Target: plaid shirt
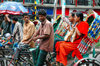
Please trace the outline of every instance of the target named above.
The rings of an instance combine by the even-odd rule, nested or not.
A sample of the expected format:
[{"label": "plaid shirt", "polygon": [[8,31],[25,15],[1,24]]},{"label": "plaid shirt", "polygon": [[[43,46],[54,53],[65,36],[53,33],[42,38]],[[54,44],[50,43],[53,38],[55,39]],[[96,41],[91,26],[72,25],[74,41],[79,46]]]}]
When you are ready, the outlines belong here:
[{"label": "plaid shirt", "polygon": [[14,27],[13,34],[15,41],[16,42],[20,42],[22,40],[23,34],[22,27],[21,23],[17,22]]}]

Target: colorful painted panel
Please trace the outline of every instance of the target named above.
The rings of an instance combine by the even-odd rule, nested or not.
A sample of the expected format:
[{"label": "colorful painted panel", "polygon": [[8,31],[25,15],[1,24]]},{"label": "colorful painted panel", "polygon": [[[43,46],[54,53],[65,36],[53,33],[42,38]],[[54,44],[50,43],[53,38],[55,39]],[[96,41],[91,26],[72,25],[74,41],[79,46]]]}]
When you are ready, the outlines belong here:
[{"label": "colorful painted panel", "polygon": [[94,20],[90,26],[88,31],[88,35],[90,38],[97,39],[100,34],[100,16],[97,16],[95,20]]}]

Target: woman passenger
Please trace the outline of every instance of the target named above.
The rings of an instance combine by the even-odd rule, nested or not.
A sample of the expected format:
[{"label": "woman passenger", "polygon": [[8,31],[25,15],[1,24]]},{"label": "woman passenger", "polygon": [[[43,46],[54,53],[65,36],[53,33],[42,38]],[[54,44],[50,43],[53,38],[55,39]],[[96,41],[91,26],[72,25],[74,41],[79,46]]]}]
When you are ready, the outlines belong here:
[{"label": "woman passenger", "polygon": [[[79,51],[78,51],[77,47],[82,39],[83,37],[87,36],[89,26],[87,22],[83,21],[83,13],[79,12],[78,11],[75,15],[75,20],[77,23],[76,27],[74,29],[73,27],[72,34],[73,34],[75,30],[76,32],[76,34],[74,42],[60,41],[56,43],[56,47],[55,45],[57,55],[56,56],[56,61],[60,63],[65,66],[67,65],[67,56],[71,51],[75,51],[71,54],[73,55],[77,55],[75,56],[79,59],[82,59],[83,58]],[[73,32],[73,30],[74,30],[74,31]]]}]

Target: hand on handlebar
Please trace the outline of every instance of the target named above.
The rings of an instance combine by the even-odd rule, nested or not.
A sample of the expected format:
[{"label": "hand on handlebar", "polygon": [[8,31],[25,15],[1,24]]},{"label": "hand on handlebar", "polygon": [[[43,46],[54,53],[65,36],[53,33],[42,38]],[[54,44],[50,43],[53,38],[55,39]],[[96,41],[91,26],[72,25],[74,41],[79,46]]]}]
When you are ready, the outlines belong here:
[{"label": "hand on handlebar", "polygon": [[34,41],[38,40],[36,39],[38,38],[32,38],[32,39],[27,41],[23,41],[23,43],[28,44],[33,40]]},{"label": "hand on handlebar", "polygon": [[22,42],[25,44],[29,44],[29,42],[27,41]]},{"label": "hand on handlebar", "polygon": [[34,41],[35,41],[38,39],[36,38],[31,39]]}]

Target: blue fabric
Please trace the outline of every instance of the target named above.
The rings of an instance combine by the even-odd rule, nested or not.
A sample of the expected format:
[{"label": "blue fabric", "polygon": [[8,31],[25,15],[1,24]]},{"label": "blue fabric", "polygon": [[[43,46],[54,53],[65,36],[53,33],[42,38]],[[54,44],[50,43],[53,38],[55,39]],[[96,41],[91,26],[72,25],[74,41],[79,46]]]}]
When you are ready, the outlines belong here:
[{"label": "blue fabric", "polygon": [[0,4],[0,10],[5,10],[17,12],[23,12],[23,13],[28,12],[28,11],[21,3],[13,2],[8,1],[10,2],[5,2]]},{"label": "blue fabric", "polygon": [[3,46],[0,42],[0,47],[2,47]]},{"label": "blue fabric", "polygon": [[12,34],[14,29],[15,24],[12,24]]},{"label": "blue fabric", "polygon": [[18,43],[16,43],[18,42],[14,43],[13,47],[18,47]]},{"label": "blue fabric", "polygon": [[[53,15],[53,8],[43,8],[46,11],[47,15]],[[35,11],[35,9],[34,8],[30,8],[30,7],[28,9],[29,10],[29,14],[32,14],[33,11]],[[37,8],[37,11],[39,11],[41,8]],[[34,10],[32,11],[32,10]]]}]

